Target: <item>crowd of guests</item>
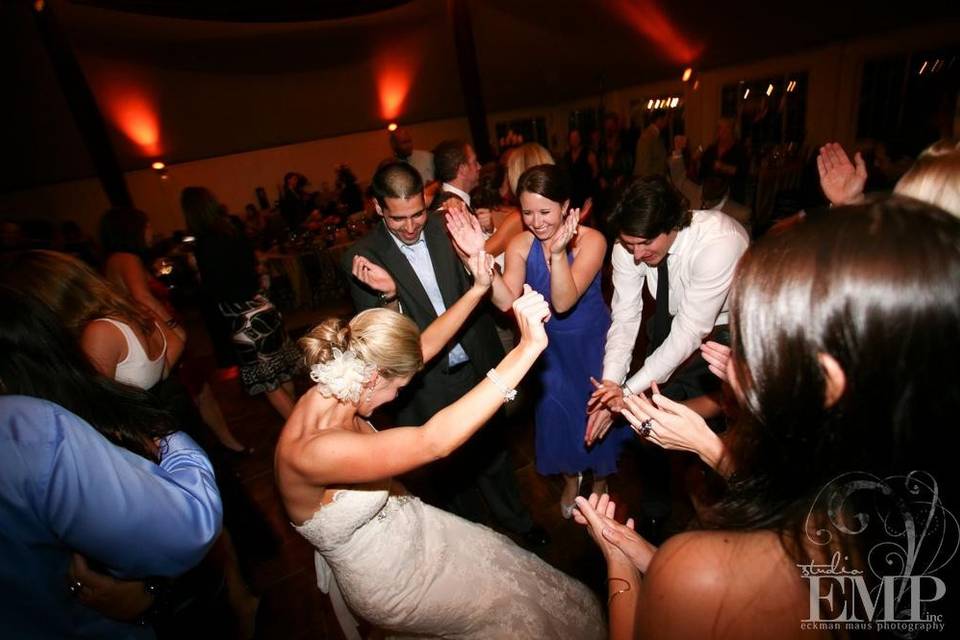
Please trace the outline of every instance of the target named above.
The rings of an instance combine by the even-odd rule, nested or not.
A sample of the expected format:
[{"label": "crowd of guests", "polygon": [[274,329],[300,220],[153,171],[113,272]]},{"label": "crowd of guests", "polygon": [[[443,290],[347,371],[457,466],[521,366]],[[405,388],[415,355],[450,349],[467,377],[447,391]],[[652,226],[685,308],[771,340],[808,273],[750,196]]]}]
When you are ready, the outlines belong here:
[{"label": "crowd of guests", "polygon": [[[397,129],[364,197],[352,172],[341,171],[337,191],[347,211],[370,209],[380,222],[341,257],[356,315],[315,326],[295,347],[265,287],[251,217],[231,216],[208,188],[187,187],[180,199],[211,330],[230,346],[245,392],[263,396],[286,422],[275,451],[276,486],[295,529],[316,548],[316,571],[346,637],[358,638],[356,615],[387,633],[470,638],[799,637],[813,596],[797,565],[829,565],[836,554],[858,570],[895,529],[867,524],[864,513],[888,519],[923,483],[949,503],[957,490],[942,433],[960,407],[956,351],[960,344],[960,146],[948,139],[929,147],[899,179],[892,194],[865,194],[871,169],[862,156],[828,143],[815,157],[826,206],[801,211],[761,234],[741,207],[745,164],[730,122],[720,121],[715,143],[692,155],[683,137],[664,142],[668,114],[655,112],[630,153],[615,117],[607,117],[596,148],[574,129],[561,162],[537,143],[519,143],[483,167],[470,144],[447,140],[428,152],[415,149],[409,132]],[[0,629],[13,636],[152,637],[155,630],[175,636],[177,603],[197,595],[197,572],[215,575],[225,587],[223,602],[241,637],[251,636],[258,602],[241,574],[233,541],[251,521],[222,454],[248,452],[229,429],[202,366],[182,361],[186,336],[179,313],[151,273],[149,218],[136,209],[112,209],[100,220],[100,253],[72,227],[53,251],[24,246],[15,229],[4,228],[0,300],[0,510],[3,514]],[[563,478],[559,513],[585,527],[605,558],[608,589],[603,600],[529,551],[551,542],[522,499],[505,438],[513,423],[506,410],[520,386],[534,406],[536,470]],[[640,485],[642,501],[629,518],[608,494],[623,449],[639,445],[640,475],[613,481]],[[278,208],[286,228],[308,228],[314,214],[302,175],[287,174]],[[861,481],[845,501],[820,502],[821,494],[849,473]],[[679,533],[672,503],[689,492],[697,517]],[[292,380],[307,371],[315,387],[297,399]],[[819,598],[835,618],[844,603],[826,595]],[[607,273],[613,289],[609,307],[601,284]],[[380,429],[367,420],[380,409]],[[867,574],[872,589],[883,575]]]}]

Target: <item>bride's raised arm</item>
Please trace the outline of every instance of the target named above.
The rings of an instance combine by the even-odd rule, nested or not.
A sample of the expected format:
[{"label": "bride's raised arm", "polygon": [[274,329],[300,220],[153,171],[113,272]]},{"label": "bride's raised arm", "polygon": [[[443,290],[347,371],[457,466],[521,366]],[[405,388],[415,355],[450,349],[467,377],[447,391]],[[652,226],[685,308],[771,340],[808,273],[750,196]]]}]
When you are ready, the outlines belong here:
[{"label": "bride's raised arm", "polygon": [[489,420],[502,405],[506,396],[522,379],[546,347],[548,340],[543,326],[549,316],[548,306],[542,295],[527,288],[527,292],[513,304],[521,335],[519,343],[496,367],[493,376],[488,376],[459,400],[440,411],[421,427],[400,427],[373,433],[360,433],[344,430],[331,430],[315,438],[303,448],[294,464],[301,475],[310,482],[320,485],[365,483],[392,477],[447,456],[464,443]]}]

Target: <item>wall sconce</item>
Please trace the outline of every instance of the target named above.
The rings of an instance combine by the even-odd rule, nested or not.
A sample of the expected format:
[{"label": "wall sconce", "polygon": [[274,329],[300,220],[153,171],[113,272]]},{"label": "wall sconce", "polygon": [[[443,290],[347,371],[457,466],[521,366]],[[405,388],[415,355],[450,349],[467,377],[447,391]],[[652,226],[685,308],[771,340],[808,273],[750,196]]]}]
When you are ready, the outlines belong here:
[{"label": "wall sconce", "polygon": [[397,130],[398,129],[398,125],[396,122],[392,122],[388,124],[387,129],[389,132],[393,132]]},{"label": "wall sconce", "polygon": [[159,176],[161,180],[168,180],[168,175],[165,163],[161,161],[156,161],[152,163],[151,167]]}]

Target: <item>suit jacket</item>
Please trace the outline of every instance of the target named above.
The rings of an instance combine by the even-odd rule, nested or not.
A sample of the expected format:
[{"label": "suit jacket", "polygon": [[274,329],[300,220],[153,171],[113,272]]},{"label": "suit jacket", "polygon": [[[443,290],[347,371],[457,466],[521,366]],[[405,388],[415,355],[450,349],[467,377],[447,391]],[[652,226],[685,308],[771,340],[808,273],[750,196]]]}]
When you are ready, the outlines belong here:
[{"label": "suit jacket", "polygon": [[667,175],[667,150],[659,134],[654,125],[650,125],[642,134],[637,142],[635,158],[634,175],[638,177],[643,177],[651,175]]},{"label": "suit jacket", "polygon": [[[448,375],[448,354],[453,345],[459,342],[469,357],[477,380],[501,361],[504,353],[490,312],[481,307],[476,310],[447,347],[425,366],[424,370],[404,389],[397,401],[397,415],[402,424],[423,424],[438,411],[459,398],[462,393],[450,389]],[[375,229],[355,243],[343,256],[341,265],[346,271],[356,312],[379,306],[379,296],[351,277],[353,255],[361,255],[386,269],[395,280],[402,312],[414,320],[422,331],[438,317],[419,279],[382,221]],[[423,231],[445,307],[449,308],[473,285],[455,252],[439,214],[430,213]]]}]

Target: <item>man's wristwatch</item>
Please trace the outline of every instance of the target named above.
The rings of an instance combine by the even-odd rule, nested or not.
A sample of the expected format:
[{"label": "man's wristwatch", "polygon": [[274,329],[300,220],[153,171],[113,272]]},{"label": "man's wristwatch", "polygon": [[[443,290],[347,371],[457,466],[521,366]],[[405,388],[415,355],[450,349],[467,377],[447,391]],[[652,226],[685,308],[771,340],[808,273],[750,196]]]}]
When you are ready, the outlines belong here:
[{"label": "man's wristwatch", "polygon": [[379,298],[379,303],[382,305],[386,305],[392,303],[398,299],[398,293],[394,292],[392,295],[388,296],[381,291],[378,296]]}]

